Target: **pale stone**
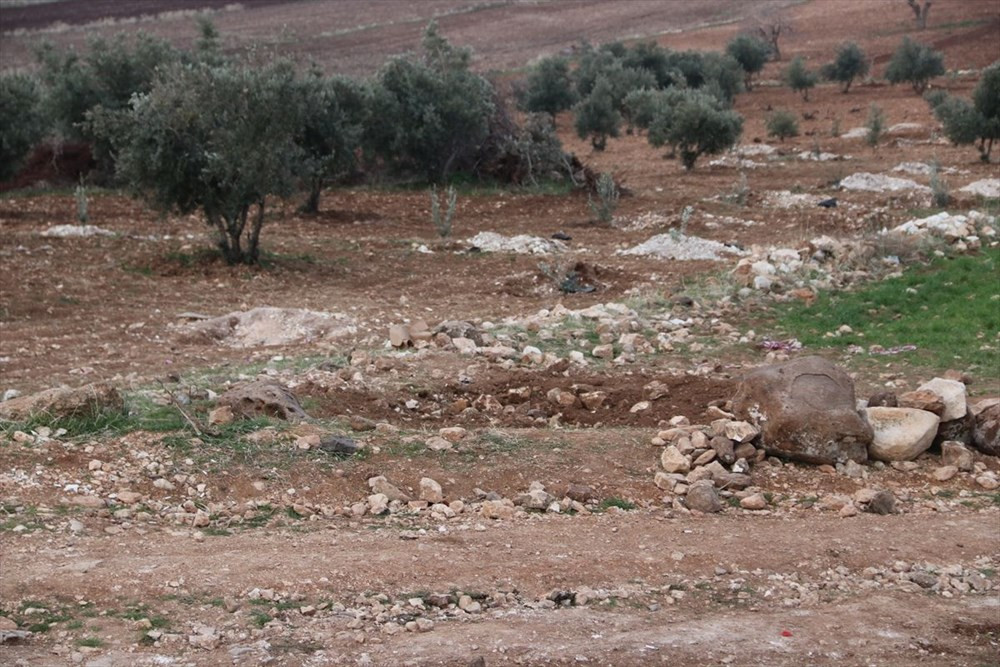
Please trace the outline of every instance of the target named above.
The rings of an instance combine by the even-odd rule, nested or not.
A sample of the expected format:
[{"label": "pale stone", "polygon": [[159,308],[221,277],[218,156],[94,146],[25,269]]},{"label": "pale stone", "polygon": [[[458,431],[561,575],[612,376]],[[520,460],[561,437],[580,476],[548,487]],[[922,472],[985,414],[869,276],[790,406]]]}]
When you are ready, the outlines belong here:
[{"label": "pale stone", "polygon": [[442,488],[440,484],[432,478],[424,477],[419,481],[419,498],[430,503],[441,503],[444,498]]},{"label": "pale stone", "polygon": [[869,446],[869,455],[875,459],[889,462],[912,460],[928,449],[933,442],[940,420],[935,414],[926,411],[908,408],[875,407],[864,410],[869,423],[873,429],[874,435],[872,442]]},{"label": "pale stone", "polygon": [[687,473],[690,469],[690,462],[688,458],[678,450],[676,446],[671,445],[665,448],[661,456],[661,464],[665,471],[669,473]]},{"label": "pale stone", "polygon": [[439,430],[439,436],[449,442],[456,443],[465,438],[467,434],[467,430],[462,427],[444,427]]},{"label": "pale stone", "polygon": [[967,412],[966,387],[962,382],[940,378],[935,378],[917,387],[919,391],[930,391],[940,396],[944,404],[944,408],[940,417],[942,422],[963,418]]},{"label": "pale stone", "polygon": [[766,498],[761,493],[755,493],[740,500],[740,506],[744,509],[756,511],[766,509],[768,505]]}]

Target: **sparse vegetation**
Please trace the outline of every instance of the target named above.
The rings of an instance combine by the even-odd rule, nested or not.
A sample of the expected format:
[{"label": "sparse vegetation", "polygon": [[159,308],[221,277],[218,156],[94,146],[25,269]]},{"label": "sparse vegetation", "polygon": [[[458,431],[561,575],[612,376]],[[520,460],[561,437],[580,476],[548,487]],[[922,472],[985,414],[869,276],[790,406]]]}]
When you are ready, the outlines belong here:
[{"label": "sparse vegetation", "polygon": [[803,101],[809,101],[809,92],[817,83],[819,78],[818,74],[810,70],[806,67],[805,60],[800,56],[796,56],[789,64],[783,75],[786,83],[791,89],[802,94]]},{"label": "sparse vegetation", "polygon": [[766,125],[768,136],[776,137],[782,142],[787,138],[794,137],[799,135],[799,128],[795,114],[789,111],[780,110],[771,114],[767,120]]},{"label": "sparse vegetation", "polygon": [[451,235],[453,217],[456,209],[457,199],[457,194],[453,186],[449,186],[446,192],[446,207],[443,213],[436,186],[433,186],[430,192],[431,211],[432,223],[438,234],[442,238],[447,238]]},{"label": "sparse vegetation", "polygon": [[922,94],[927,88],[931,79],[946,73],[942,54],[925,45],[914,42],[908,37],[904,37],[902,42],[893,55],[886,70],[886,79],[894,84],[904,82],[910,83],[917,94]]},{"label": "sparse vegetation", "polygon": [[617,207],[620,195],[618,188],[611,173],[602,173],[599,177],[597,183],[597,202],[594,201],[592,197],[588,196],[588,203],[592,211],[599,222],[606,224],[612,223],[614,212]]},{"label": "sparse vegetation", "polygon": [[868,73],[870,66],[867,56],[861,48],[854,42],[846,42],[839,47],[833,61],[822,68],[821,73],[827,79],[842,84],[842,93],[848,93],[851,86],[856,79],[864,76]]},{"label": "sparse vegetation", "polygon": [[984,70],[975,90],[971,103],[964,99],[949,95],[941,91],[936,91],[926,97],[939,121],[943,124],[945,133],[950,141],[956,145],[977,144],[981,160],[985,162],[989,162],[994,141],[1000,138],[1000,60]]},{"label": "sparse vegetation", "polygon": [[865,126],[867,132],[865,136],[866,143],[873,148],[877,147],[884,135],[886,130],[886,120],[883,110],[877,105],[873,103],[870,107]]}]

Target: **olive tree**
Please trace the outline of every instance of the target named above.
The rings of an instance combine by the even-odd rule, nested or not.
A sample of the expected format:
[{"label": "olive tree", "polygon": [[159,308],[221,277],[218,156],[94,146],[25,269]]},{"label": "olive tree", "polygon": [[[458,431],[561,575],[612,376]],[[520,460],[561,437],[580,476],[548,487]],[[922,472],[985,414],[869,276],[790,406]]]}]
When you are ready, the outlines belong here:
[{"label": "olive tree", "polygon": [[908,37],[904,37],[901,43],[893,55],[886,70],[886,79],[893,84],[904,82],[910,83],[917,94],[922,94],[929,84],[931,78],[945,74],[945,69],[942,54],[928,46],[913,41]]},{"label": "olive tree", "polygon": [[489,133],[489,121],[495,110],[493,85],[469,70],[469,51],[451,46],[439,33],[433,21],[424,33],[421,61],[399,56],[380,69],[372,91],[371,113],[373,121],[366,129],[366,140],[388,165],[399,171],[415,170],[430,181],[440,182],[457,168],[471,166]]},{"label": "olive tree", "polygon": [[312,70],[299,82],[303,103],[303,125],[300,143],[304,151],[303,175],[308,195],[302,207],[303,213],[318,213],[321,191],[328,179],[340,177],[352,172],[357,166],[369,109],[367,92],[361,84],[349,78],[336,76],[327,78],[316,70]]},{"label": "olive tree", "polygon": [[614,88],[611,82],[605,77],[601,75],[597,80],[590,93],[573,108],[575,115],[575,128],[579,137],[583,139],[589,136],[594,149],[600,151],[605,149],[608,137],[617,137],[622,120],[620,112],[616,109]]},{"label": "olive tree", "polygon": [[933,108],[935,115],[942,124],[946,135],[954,145],[964,145],[978,143],[977,147],[982,161],[989,162],[994,141],[1000,139],[1000,60],[984,69],[971,101],[942,93],[928,95],[927,99]]},{"label": "olive tree", "polygon": [[715,96],[699,90],[683,90],[679,91],[666,91],[656,108],[648,137],[649,142],[656,147],[668,144],[675,147],[685,168],[691,170],[700,156],[706,154],[716,154],[726,150],[736,143],[742,133],[743,117],[727,107]]},{"label": "olive tree", "polygon": [[569,63],[565,58],[557,57],[549,57],[541,60],[528,76],[522,104],[523,109],[530,112],[548,113],[553,116],[559,112],[570,108],[576,99],[569,70]]},{"label": "olive tree", "polygon": [[766,119],[766,127],[768,136],[776,137],[783,142],[786,138],[799,136],[799,129],[796,117],[793,113],[785,110],[777,110]]},{"label": "olive tree", "polygon": [[42,137],[46,128],[39,109],[40,96],[37,84],[31,77],[21,74],[9,74],[0,76],[0,182],[14,176],[24,157]]},{"label": "olive tree", "polygon": [[738,62],[744,74],[744,85],[747,91],[752,90],[752,76],[763,70],[771,54],[771,48],[767,42],[751,35],[743,34],[735,36],[727,45],[726,52]]},{"label": "olive tree", "polygon": [[826,79],[842,83],[842,92],[847,93],[856,78],[865,76],[869,70],[869,64],[866,54],[855,42],[844,42],[838,49],[833,62],[829,63],[822,68],[822,73]]},{"label": "olive tree", "polygon": [[100,109],[91,114],[93,128],[99,137],[108,139],[116,153],[117,175],[134,191],[157,209],[185,214],[200,210],[217,234],[218,245],[226,262],[253,264],[259,261],[259,240],[268,196],[289,196],[297,185],[304,156],[301,144],[303,95],[291,65],[282,61],[268,66],[190,64],[169,69],[147,93],[134,96],[128,108],[116,112]]},{"label": "olive tree", "polygon": [[801,93],[804,101],[808,101],[810,89],[814,87],[818,81],[818,75],[806,67],[805,60],[800,56],[796,56],[789,64],[788,68],[784,71],[784,79],[787,84],[793,91]]}]

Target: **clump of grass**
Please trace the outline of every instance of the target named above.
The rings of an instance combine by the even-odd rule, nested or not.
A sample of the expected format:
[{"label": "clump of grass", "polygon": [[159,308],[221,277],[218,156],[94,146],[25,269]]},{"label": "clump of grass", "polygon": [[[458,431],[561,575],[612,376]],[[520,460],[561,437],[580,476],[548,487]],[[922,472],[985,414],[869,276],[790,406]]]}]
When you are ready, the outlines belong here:
[{"label": "clump of grass", "polygon": [[[940,367],[953,367],[958,360],[964,368],[976,365],[985,369],[997,369],[1000,346],[1000,308],[996,278],[1000,260],[1000,249],[989,249],[979,255],[937,259],[929,264],[910,268],[902,276],[875,283],[855,291],[822,294],[811,307],[803,304],[787,306],[780,310],[776,328],[785,334],[796,337],[807,347],[845,348],[851,345],[891,347],[910,344],[918,346],[911,359],[918,363]],[[831,337],[826,334],[846,324],[852,328],[852,333]]]},{"label": "clump of grass", "polygon": [[874,149],[880,142],[884,135],[886,128],[886,119],[883,110],[877,105],[873,103],[870,107],[868,116],[865,127],[867,127],[866,142]]},{"label": "clump of grass", "polygon": [[636,505],[632,502],[619,497],[612,496],[604,499],[600,502],[597,508],[598,511],[605,511],[613,507],[616,507],[622,510],[629,511],[636,509]]},{"label": "clump of grass", "polygon": [[451,235],[453,217],[456,209],[457,199],[457,194],[454,187],[449,186],[446,192],[446,209],[443,213],[436,186],[433,186],[430,193],[432,222],[440,237],[445,239]]},{"label": "clump of grass", "polygon": [[88,637],[82,638],[76,641],[76,645],[82,647],[98,648],[104,645],[104,641],[99,638],[90,636],[92,637]]},{"label": "clump of grass", "polygon": [[588,194],[588,204],[591,210],[599,222],[606,224],[611,223],[620,198],[620,193],[612,175],[610,173],[604,172],[598,177],[596,185],[596,191],[599,199],[595,202],[592,197]]}]

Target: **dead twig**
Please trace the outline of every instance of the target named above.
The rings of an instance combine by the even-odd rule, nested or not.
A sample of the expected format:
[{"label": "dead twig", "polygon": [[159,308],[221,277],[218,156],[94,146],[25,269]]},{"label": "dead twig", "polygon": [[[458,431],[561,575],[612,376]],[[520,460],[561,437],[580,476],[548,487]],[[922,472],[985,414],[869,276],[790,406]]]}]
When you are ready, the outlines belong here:
[{"label": "dead twig", "polygon": [[196,420],[185,411],[183,407],[170,390],[167,389],[163,382],[158,380],[158,383],[166,394],[173,405],[192,428],[197,436],[201,437],[205,431],[210,435],[218,435],[208,431],[202,427],[200,427]]}]

